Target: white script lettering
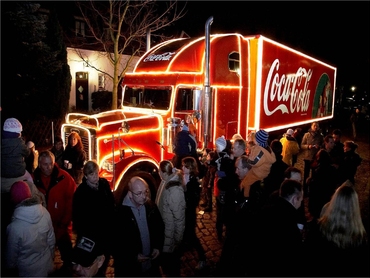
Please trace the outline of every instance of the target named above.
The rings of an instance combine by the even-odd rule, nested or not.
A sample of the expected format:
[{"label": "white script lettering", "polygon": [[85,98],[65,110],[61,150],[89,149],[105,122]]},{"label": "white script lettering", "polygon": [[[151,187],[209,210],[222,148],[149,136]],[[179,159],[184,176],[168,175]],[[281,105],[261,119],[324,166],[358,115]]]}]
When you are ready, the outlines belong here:
[{"label": "white script lettering", "polygon": [[[279,75],[279,60],[275,59],[269,71],[264,92],[264,112],[269,116],[275,113],[276,111],[281,110],[283,114],[286,113],[302,112],[307,111],[309,106],[310,92],[308,87],[312,74],[312,69],[308,70],[304,68],[300,67],[295,74],[289,74],[287,75],[283,74]],[[276,98],[279,103],[275,108],[271,107],[275,99]],[[290,97],[289,111],[286,104],[289,102]]]},{"label": "white script lettering", "polygon": [[170,60],[175,53],[176,52],[165,52],[165,53],[157,55],[153,54],[149,56],[144,59],[144,62],[161,61],[166,61]]}]

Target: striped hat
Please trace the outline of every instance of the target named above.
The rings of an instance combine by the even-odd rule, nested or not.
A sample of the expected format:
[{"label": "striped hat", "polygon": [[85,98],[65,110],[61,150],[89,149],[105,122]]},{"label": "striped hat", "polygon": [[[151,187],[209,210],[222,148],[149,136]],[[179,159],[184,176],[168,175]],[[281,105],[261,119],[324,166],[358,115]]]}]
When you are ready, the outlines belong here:
[{"label": "striped hat", "polygon": [[265,130],[260,130],[258,131],[257,131],[255,135],[255,139],[259,145],[263,147],[267,147],[268,144],[267,143],[269,135]]}]

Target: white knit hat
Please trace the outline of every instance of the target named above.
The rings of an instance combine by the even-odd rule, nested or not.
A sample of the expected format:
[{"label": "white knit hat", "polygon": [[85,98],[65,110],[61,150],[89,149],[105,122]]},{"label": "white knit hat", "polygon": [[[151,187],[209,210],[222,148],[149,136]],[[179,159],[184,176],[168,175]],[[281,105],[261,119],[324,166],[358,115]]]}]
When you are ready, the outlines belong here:
[{"label": "white knit hat", "polygon": [[215,141],[216,146],[219,151],[223,151],[226,148],[227,144],[226,140],[224,136],[220,136],[222,137],[217,138]]},{"label": "white knit hat", "polygon": [[20,122],[15,118],[8,118],[4,123],[3,130],[8,132],[19,133],[19,135],[22,131],[22,126]]},{"label": "white knit hat", "polygon": [[292,136],[294,132],[294,130],[292,129],[288,129],[286,133],[288,135]]}]

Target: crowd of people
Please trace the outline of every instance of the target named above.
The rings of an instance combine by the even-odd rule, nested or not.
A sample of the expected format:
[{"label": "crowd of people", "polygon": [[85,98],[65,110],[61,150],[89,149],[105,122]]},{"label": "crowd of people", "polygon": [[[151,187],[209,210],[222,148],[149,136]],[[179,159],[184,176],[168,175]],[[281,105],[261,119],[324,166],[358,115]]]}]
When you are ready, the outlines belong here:
[{"label": "crowd of people", "polygon": [[[69,135],[65,149],[61,137],[55,137],[53,149],[36,152],[33,142],[26,144],[21,137],[22,125],[16,118],[5,120],[2,135],[2,174],[1,178],[2,222],[2,275],[26,277],[104,277],[109,261],[113,257],[115,277],[180,277],[181,256],[190,248],[196,250],[198,261],[195,270],[200,271],[207,267],[207,255],[196,232],[198,208],[203,207],[206,214],[212,211],[215,199],[216,217],[215,230],[223,247],[215,276],[369,276],[369,253],[368,236],[362,222],[358,198],[354,185],[357,168],[362,159],[356,151],[357,145],[351,141],[341,142],[341,131],[337,129],[324,137],[317,121],[300,139],[291,128],[279,139],[269,140],[269,133],[264,130],[252,131],[245,140],[239,133],[228,139],[222,136],[215,139],[215,149],[205,149],[201,155],[196,154],[196,140],[185,124],[176,141],[174,160],[162,160],[159,164],[160,181],[155,199],[151,200],[149,184],[138,176],[129,177],[126,194],[121,204],[117,204],[107,179],[99,177],[99,165],[94,161],[88,160],[78,133],[73,132]],[[294,166],[298,152],[304,152],[304,173]],[[55,270],[54,259],[56,247],[60,251],[63,267]],[[26,158],[32,153],[38,157],[32,159],[32,168],[26,168]],[[304,196],[308,198],[309,219],[305,213]],[[75,245],[71,242],[73,233],[76,237]]]}]

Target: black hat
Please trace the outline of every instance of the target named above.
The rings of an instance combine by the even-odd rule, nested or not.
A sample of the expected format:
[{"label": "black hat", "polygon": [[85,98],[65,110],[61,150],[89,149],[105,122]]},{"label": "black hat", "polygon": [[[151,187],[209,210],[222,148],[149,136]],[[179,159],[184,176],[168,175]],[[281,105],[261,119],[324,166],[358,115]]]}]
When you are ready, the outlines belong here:
[{"label": "black hat", "polygon": [[75,247],[73,248],[72,255],[72,262],[76,264],[78,264],[84,267],[88,267],[92,265],[98,256],[102,255],[103,253],[102,249],[101,249],[99,244],[95,241],[89,238],[85,237],[82,237],[77,240]]}]

